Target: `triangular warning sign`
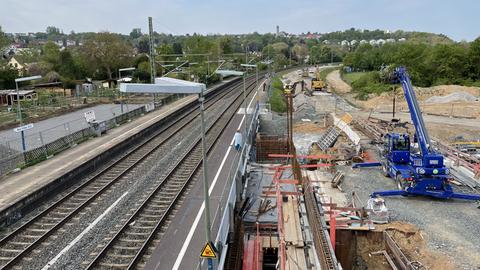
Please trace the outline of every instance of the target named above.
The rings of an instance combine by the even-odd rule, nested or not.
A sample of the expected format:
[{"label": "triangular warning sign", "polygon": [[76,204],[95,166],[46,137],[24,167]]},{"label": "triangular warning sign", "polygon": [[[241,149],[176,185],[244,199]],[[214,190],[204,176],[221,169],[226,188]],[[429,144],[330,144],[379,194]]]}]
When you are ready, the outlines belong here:
[{"label": "triangular warning sign", "polygon": [[201,252],[200,257],[205,258],[216,258],[216,254],[212,245],[210,244],[212,243],[207,242]]}]

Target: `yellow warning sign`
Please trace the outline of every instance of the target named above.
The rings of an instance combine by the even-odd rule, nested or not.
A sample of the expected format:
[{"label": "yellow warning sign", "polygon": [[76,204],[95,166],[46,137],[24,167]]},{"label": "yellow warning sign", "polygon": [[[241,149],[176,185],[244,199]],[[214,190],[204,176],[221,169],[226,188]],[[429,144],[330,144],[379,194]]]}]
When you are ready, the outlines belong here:
[{"label": "yellow warning sign", "polygon": [[200,257],[205,258],[216,258],[216,254],[211,244],[212,243],[207,242],[201,252]]}]

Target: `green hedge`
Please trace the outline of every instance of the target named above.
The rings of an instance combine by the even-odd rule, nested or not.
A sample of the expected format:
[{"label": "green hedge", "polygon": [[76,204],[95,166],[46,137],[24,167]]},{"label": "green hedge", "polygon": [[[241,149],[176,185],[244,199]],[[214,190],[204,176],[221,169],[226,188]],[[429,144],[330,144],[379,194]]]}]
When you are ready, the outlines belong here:
[{"label": "green hedge", "polygon": [[281,113],[286,112],[287,110],[286,100],[284,94],[283,84],[279,77],[277,76],[272,79],[272,91],[270,97],[270,99],[271,109],[276,112]]}]

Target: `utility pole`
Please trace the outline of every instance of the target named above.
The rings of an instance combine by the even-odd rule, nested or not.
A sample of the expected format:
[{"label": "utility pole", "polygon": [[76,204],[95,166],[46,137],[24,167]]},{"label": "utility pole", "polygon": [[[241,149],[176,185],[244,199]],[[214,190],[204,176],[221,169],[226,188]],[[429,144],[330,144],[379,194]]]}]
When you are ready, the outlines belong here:
[{"label": "utility pole", "polygon": [[[209,186],[207,170],[208,169],[207,162],[207,157],[206,138],[205,121],[204,110],[205,112],[203,88],[199,96],[200,106],[201,123],[202,141],[202,167],[204,186],[204,192],[205,214],[205,227],[206,239],[207,243],[213,245],[210,229],[211,228],[210,213],[210,209]],[[213,262],[211,258],[207,258],[208,265],[208,269],[213,270]]]},{"label": "utility pole", "polygon": [[291,66],[292,56],[291,48],[289,46],[289,66]]},{"label": "utility pole", "polygon": [[[155,82],[156,72],[155,59],[155,55],[154,50],[155,50],[154,46],[153,33],[153,28],[152,17],[148,17],[149,31],[149,55],[150,63],[151,79],[151,83],[154,84]],[[151,94],[153,95],[154,106],[155,108],[156,100],[156,95],[155,93]]]},{"label": "utility pole", "polygon": [[245,64],[248,64],[248,56],[247,51],[248,47],[247,46],[249,45],[245,45]]},{"label": "utility pole", "polygon": [[392,118],[395,119],[396,103],[396,91],[395,86],[392,87],[393,97],[393,111],[392,109],[393,113]]}]

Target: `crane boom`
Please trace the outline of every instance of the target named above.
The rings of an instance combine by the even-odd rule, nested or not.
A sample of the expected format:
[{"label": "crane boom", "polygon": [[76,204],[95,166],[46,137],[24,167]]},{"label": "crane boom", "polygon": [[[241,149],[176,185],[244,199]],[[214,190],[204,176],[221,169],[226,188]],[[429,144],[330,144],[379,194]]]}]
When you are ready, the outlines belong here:
[{"label": "crane boom", "polygon": [[431,144],[429,135],[425,125],[419,105],[412,85],[408,74],[405,67],[400,67],[395,70],[395,75],[402,85],[405,94],[405,98],[407,102],[409,108],[412,121],[416,131],[416,135],[420,148],[422,155],[426,155],[431,152],[430,147]]},{"label": "crane boom", "polygon": [[450,172],[444,163],[444,157],[441,153],[437,153],[431,146],[431,143],[417,99],[408,74],[403,66],[395,69],[395,80],[401,83],[410,112],[411,118],[416,131],[416,135],[421,153],[412,152],[410,146],[410,139],[408,134],[390,133],[386,134],[384,139],[384,150],[385,160],[382,165],[385,175],[395,180],[397,184],[398,190],[392,190],[373,192],[370,197],[380,196],[411,195],[419,195],[428,196],[445,199],[453,198],[471,200],[480,200],[480,195],[476,194],[467,194],[454,192],[449,182],[450,176]]}]

